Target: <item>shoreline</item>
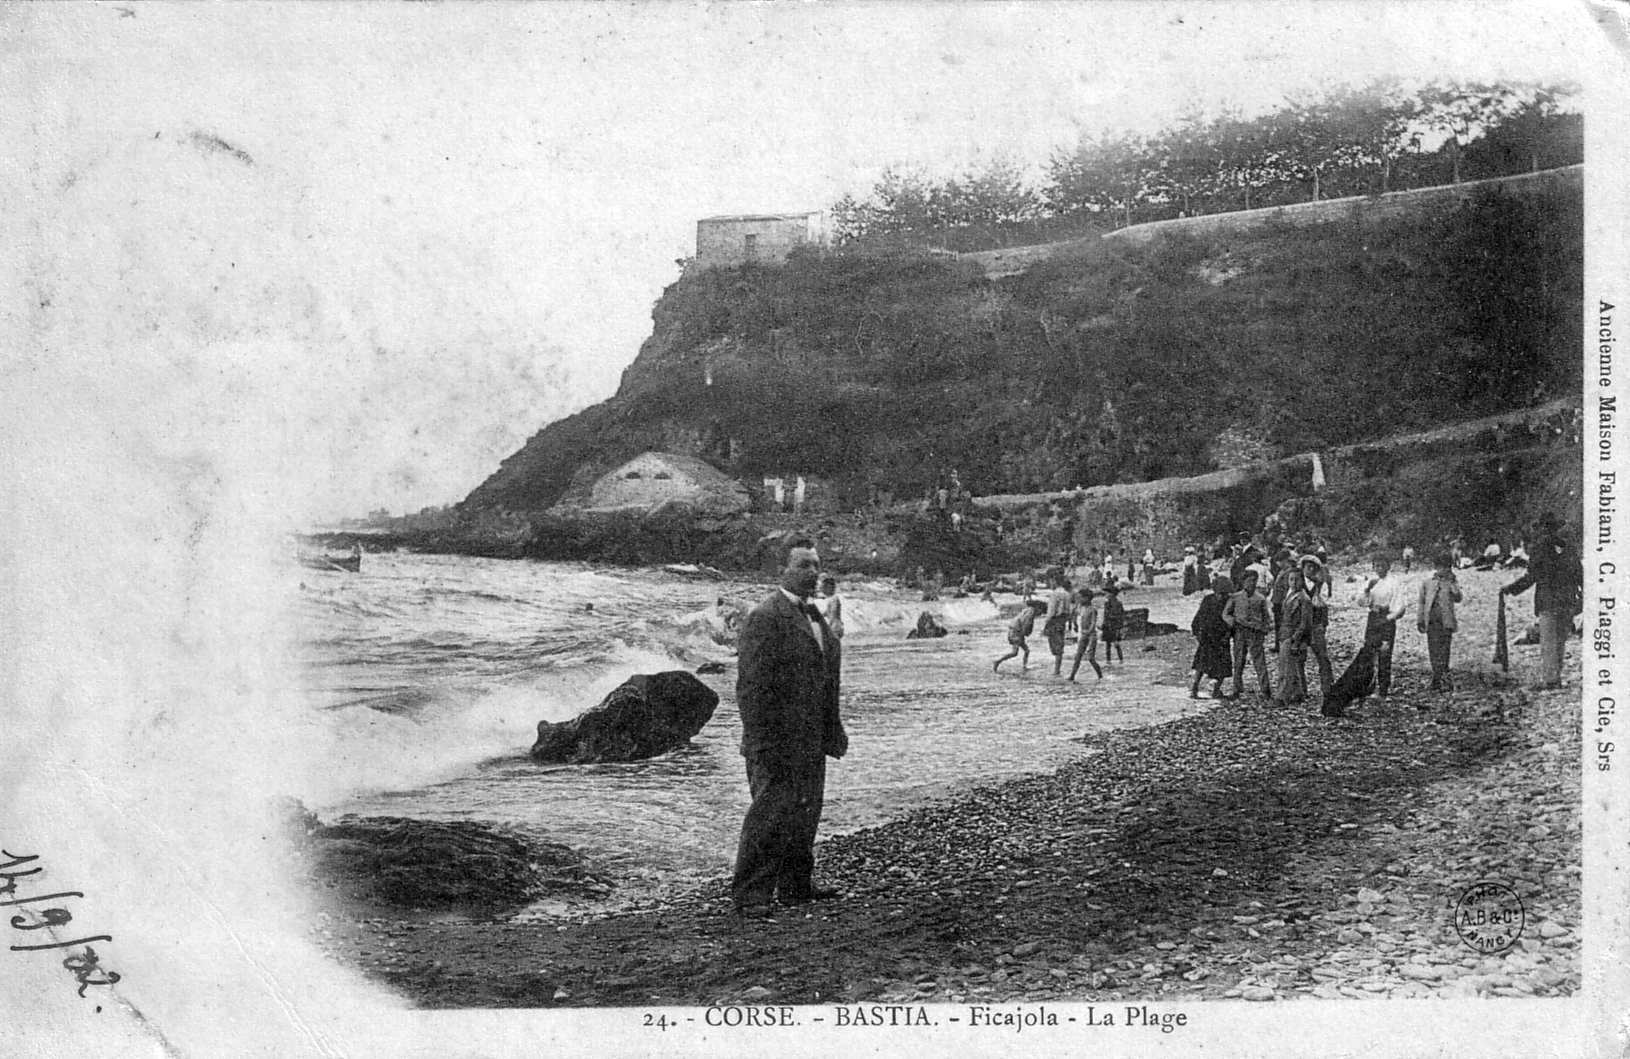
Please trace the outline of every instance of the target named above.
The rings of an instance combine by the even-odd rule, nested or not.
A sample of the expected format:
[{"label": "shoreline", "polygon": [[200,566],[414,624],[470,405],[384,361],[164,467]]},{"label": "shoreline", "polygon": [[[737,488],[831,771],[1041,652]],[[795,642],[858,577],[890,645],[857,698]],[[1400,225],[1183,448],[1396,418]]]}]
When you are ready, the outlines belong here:
[{"label": "shoreline", "polygon": [[[746,925],[732,918],[724,879],[645,911],[561,922],[463,922],[399,911],[328,907],[317,918],[332,953],[423,1007],[852,1002],[910,1003],[1320,996],[1561,995],[1579,988],[1578,688],[1528,692],[1482,662],[1492,604],[1478,599],[1457,642],[1459,691],[1425,698],[1425,659],[1412,631],[1400,635],[1394,697],[1365,702],[1350,721],[1328,722],[1312,708],[1219,703],[1197,716],[1082,738],[1086,752],[1053,772],[974,788],[878,826],[824,839],[817,848],[817,876],[846,897]],[[1528,929],[1517,945],[1497,955],[1478,955],[1457,937],[1449,914],[1459,890],[1485,880],[1504,881],[1522,896]],[[1354,614],[1332,617],[1338,673],[1357,637]],[[1515,647],[1513,679],[1524,677],[1536,648]],[[1577,679],[1577,640],[1567,672]]]}]

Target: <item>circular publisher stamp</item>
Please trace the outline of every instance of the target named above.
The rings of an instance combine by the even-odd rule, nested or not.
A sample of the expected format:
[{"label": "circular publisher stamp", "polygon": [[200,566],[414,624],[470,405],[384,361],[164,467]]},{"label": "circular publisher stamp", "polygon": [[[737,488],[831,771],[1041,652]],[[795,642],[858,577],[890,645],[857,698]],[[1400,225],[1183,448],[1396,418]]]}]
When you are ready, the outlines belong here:
[{"label": "circular publisher stamp", "polygon": [[1479,953],[1494,954],[1508,949],[1520,938],[1526,922],[1526,910],[1516,892],[1506,885],[1496,882],[1482,881],[1472,885],[1461,894],[1454,911],[1456,931],[1463,942]]}]

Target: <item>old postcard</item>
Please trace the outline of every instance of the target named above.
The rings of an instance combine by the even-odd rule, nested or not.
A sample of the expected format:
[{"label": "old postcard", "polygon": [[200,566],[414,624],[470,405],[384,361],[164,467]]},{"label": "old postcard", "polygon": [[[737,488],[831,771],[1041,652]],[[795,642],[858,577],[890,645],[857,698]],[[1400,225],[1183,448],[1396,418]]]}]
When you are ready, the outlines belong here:
[{"label": "old postcard", "polygon": [[1259,1054],[1625,1054],[1627,674],[1620,616],[1630,557],[1623,511],[1626,282],[1626,8],[1581,2],[188,4],[111,2],[0,5],[5,275],[0,807],[1,1052],[7,1055],[265,1056]]}]

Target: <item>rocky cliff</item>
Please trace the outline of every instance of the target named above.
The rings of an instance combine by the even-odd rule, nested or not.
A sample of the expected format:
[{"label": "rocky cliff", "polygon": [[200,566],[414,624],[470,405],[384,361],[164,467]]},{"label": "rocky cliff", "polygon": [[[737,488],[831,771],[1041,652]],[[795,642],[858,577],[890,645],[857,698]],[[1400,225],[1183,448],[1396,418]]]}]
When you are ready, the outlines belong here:
[{"label": "rocky cliff", "polygon": [[748,483],[768,474],[804,474],[823,483],[830,510],[920,497],[951,467],[975,495],[1038,492],[1216,471],[1219,436],[1244,439],[1265,455],[1314,451],[1534,406],[1579,390],[1582,220],[1579,171],[1549,179],[1479,189],[1451,209],[1346,211],[1325,221],[1082,243],[1019,274],[991,280],[976,262],[914,254],[797,256],[784,267],[720,269],[690,274],[667,289],[653,310],[653,329],[611,400],[544,428],[463,502],[465,513],[540,514],[568,491],[643,450],[694,454]]}]

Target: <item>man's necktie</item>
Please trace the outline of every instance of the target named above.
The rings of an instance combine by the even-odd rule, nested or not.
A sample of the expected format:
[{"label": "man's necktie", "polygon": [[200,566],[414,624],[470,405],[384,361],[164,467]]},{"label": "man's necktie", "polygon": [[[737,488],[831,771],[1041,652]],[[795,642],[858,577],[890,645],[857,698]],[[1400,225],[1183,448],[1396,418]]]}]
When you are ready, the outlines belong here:
[{"label": "man's necktie", "polygon": [[816,606],[805,601],[800,608],[811,623],[811,632],[823,654],[825,650],[824,638],[821,633],[820,612]]}]

